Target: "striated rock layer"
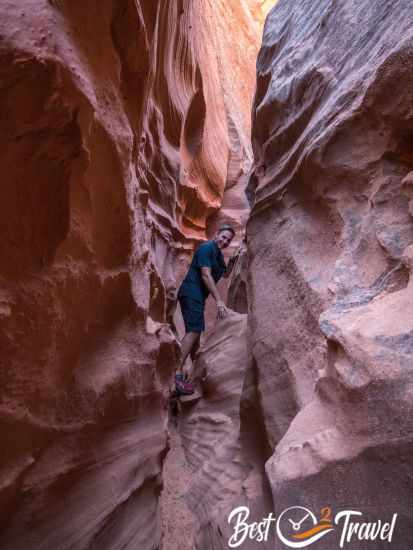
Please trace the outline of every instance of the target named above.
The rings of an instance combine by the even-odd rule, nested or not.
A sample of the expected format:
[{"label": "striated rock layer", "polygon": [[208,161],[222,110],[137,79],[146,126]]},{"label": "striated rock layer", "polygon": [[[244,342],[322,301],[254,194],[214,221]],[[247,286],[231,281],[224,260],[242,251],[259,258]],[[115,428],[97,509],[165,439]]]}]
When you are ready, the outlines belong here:
[{"label": "striated rock layer", "polygon": [[[392,545],[399,550],[407,550],[411,545],[413,526],[408,510],[412,492],[413,460],[413,319],[411,278],[413,134],[412,90],[413,36],[413,6],[406,0],[394,3],[353,0],[338,3],[331,0],[291,2],[280,0],[267,18],[257,66],[258,78],[253,114],[253,145],[257,169],[248,186],[254,205],[248,224],[249,266],[248,276],[249,324],[265,427],[274,452],[266,467],[277,513],[294,504],[310,507],[318,518],[322,507],[330,505],[335,513],[343,509],[361,510],[365,520],[390,520],[394,512],[399,514]],[[321,548],[332,548],[338,539],[338,530],[316,544]],[[352,541],[351,548],[378,548],[380,543]]]},{"label": "striated rock layer", "polygon": [[[2,184],[0,188],[0,331],[1,367],[0,431],[3,443],[0,464],[0,547],[5,550],[155,549],[160,545],[161,535],[158,507],[162,462],[167,446],[165,397],[178,348],[168,323],[173,313],[173,294],[194,242],[205,237],[207,222],[225,200],[229,218],[239,223],[246,207],[240,189],[250,166],[248,105],[253,92],[254,76],[251,64],[260,23],[252,18],[248,2],[100,0],[80,3],[67,0],[28,0],[23,3],[4,0],[0,8],[0,128]],[[232,50],[228,31],[238,22],[239,41]],[[233,67],[230,74],[220,63]]]},{"label": "striated rock layer", "polygon": [[[182,416],[179,421],[183,447],[192,476],[186,495],[186,500],[196,519],[195,548],[200,549],[227,549],[232,530],[227,521],[231,510],[239,506],[248,506],[251,512],[250,521],[260,519],[272,510],[271,496],[265,475],[264,464],[269,455],[269,446],[263,426],[256,389],[256,375],[247,340],[247,315],[231,312],[226,319],[218,322],[213,330],[209,332],[200,352],[196,365],[196,374],[202,382],[203,397],[196,405],[184,402]],[[273,547],[272,541],[256,543],[247,540],[242,546],[245,550],[260,548],[267,550]]]}]

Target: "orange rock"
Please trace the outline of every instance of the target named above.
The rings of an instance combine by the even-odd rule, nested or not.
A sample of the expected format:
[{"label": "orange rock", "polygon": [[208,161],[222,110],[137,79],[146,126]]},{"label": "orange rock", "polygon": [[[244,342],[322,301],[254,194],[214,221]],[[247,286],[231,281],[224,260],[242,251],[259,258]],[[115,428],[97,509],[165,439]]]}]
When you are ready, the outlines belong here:
[{"label": "orange rock", "polygon": [[[254,62],[260,26],[238,2],[117,1],[85,2],[58,0],[28,0],[23,4],[6,0],[0,8],[0,118],[1,165],[0,208],[1,430],[3,449],[0,461],[0,547],[5,550],[108,549],[118,547],[143,550],[158,547],[162,538],[157,504],[162,481],[162,461],[167,449],[167,412],[165,394],[176,363],[177,343],[169,326],[174,308],[174,292],[194,243],[205,238],[208,221],[225,199],[229,218],[239,223],[246,210],[242,187],[251,162],[249,138],[250,108],[254,85]],[[233,48],[231,30],[238,32]]]}]

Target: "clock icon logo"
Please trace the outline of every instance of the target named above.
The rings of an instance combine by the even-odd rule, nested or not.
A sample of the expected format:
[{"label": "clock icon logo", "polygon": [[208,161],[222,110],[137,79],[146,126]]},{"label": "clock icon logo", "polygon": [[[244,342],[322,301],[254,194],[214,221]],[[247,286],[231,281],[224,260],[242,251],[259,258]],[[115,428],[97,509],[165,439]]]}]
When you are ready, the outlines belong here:
[{"label": "clock icon logo", "polygon": [[322,509],[320,522],[313,512],[307,508],[300,506],[292,506],[281,513],[277,521],[276,528],[277,534],[279,538],[284,544],[290,548],[304,548],[323,537],[329,532],[333,530],[333,526],[331,522],[331,509],[326,507]]}]

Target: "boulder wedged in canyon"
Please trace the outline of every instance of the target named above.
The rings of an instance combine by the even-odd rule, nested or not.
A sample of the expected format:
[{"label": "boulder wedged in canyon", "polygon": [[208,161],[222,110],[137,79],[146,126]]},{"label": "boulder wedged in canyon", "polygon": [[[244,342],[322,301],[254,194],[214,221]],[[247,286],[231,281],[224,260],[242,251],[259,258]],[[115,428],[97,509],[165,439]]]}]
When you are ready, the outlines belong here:
[{"label": "boulder wedged in canyon", "polygon": [[[319,517],[321,507],[331,506],[334,514],[342,509],[361,510],[365,521],[389,521],[394,513],[400,514],[392,543],[397,550],[409,549],[413,527],[408,511],[413,472],[413,331],[411,274],[412,213],[413,119],[412,112],[413,9],[409,1],[394,3],[360,1],[334,2],[330,0],[291,2],[280,0],[267,18],[257,66],[258,78],[253,113],[253,145],[256,169],[249,183],[249,196],[254,204],[247,227],[249,254],[248,289],[250,339],[257,372],[265,426],[274,453],[266,467],[277,513],[292,505],[308,506]],[[331,548],[337,532],[316,543],[322,548]],[[351,547],[358,550],[376,544],[353,540]]]},{"label": "boulder wedged in canyon", "polygon": [[[176,360],[177,342],[168,324],[173,313],[174,293],[195,241],[205,238],[207,222],[225,200],[230,211],[227,217],[239,223],[246,209],[241,190],[251,163],[248,107],[254,84],[253,67],[249,65],[258,47],[255,37],[259,29],[244,3],[237,16],[237,2],[124,1],[74,2],[67,0],[31,0],[21,3],[5,0],[0,7],[0,110],[1,124],[0,253],[1,385],[0,426],[4,449],[0,461],[0,547],[5,550],[157,549],[161,538],[158,503],[162,482],[162,462],[167,449],[167,410],[165,399]],[[236,15],[248,47],[239,44],[229,52],[229,33]],[[215,49],[233,57],[234,74],[225,77]]]},{"label": "boulder wedged in canyon", "polygon": [[[230,312],[227,318],[218,322],[205,339],[196,362],[195,373],[202,381],[202,399],[194,406],[184,405],[182,416],[179,420],[179,428],[188,465],[192,475],[186,496],[187,502],[196,519],[196,548],[201,550],[214,549],[227,549],[232,530],[228,523],[228,514],[237,506],[248,506],[251,514],[250,521],[258,520],[272,510],[271,495],[265,478],[264,465],[269,455],[269,448],[262,422],[256,387],[255,373],[251,356],[248,349],[246,315]],[[241,547],[247,549],[272,548],[272,541],[258,543],[246,540]]]}]

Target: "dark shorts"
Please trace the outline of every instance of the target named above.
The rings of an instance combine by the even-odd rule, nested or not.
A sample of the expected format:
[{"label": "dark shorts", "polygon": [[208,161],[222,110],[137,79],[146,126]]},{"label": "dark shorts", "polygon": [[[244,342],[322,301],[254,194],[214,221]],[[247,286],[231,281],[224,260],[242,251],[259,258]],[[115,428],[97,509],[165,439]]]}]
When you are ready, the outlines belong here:
[{"label": "dark shorts", "polygon": [[184,322],[185,326],[185,330],[188,334],[188,332],[200,333],[205,330],[204,309],[204,303],[195,300],[189,297],[185,296],[179,296],[179,301]]}]

